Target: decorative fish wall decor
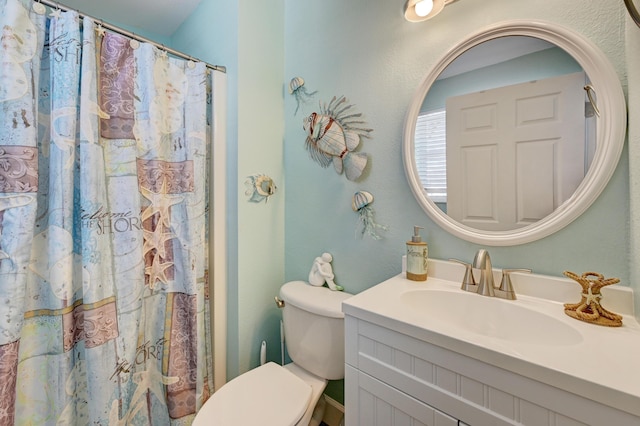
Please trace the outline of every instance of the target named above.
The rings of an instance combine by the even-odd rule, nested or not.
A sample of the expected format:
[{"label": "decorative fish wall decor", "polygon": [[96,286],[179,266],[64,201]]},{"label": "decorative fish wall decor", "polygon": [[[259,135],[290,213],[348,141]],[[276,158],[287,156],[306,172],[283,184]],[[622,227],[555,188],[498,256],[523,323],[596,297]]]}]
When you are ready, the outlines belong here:
[{"label": "decorative fish wall decor", "polygon": [[374,198],[372,194],[366,191],[357,191],[352,198],[352,209],[359,214],[359,221],[362,225],[361,236],[364,236],[365,233],[375,240],[378,240],[382,238],[378,233],[378,229],[382,231],[387,231],[389,227],[386,225],[381,225],[375,222],[374,217],[374,211],[371,205],[373,202]]},{"label": "decorative fish wall decor", "polygon": [[333,97],[328,105],[320,103],[319,112],[314,112],[303,120],[303,128],[307,134],[306,147],[312,159],[326,169],[332,162],[336,171],[339,175],[344,171],[348,180],[355,181],[360,177],[368,161],[368,154],[360,152],[353,152],[359,145],[362,138],[370,138],[370,134],[373,130],[362,126],[365,122],[360,119],[362,113],[353,113],[349,110],[354,106],[347,103],[347,99],[342,96],[338,98]]},{"label": "decorative fish wall decor", "polygon": [[289,93],[293,95],[296,100],[296,108],[294,114],[295,116],[298,111],[301,104],[305,103],[311,99],[318,91],[308,92],[304,86],[305,82],[302,77],[293,77],[289,84]]},{"label": "decorative fish wall decor", "polygon": [[276,192],[277,188],[273,180],[268,176],[261,174],[255,174],[257,175],[248,176],[245,182],[247,189],[244,194],[249,197],[248,201],[258,203],[264,200],[266,204],[269,197]]}]

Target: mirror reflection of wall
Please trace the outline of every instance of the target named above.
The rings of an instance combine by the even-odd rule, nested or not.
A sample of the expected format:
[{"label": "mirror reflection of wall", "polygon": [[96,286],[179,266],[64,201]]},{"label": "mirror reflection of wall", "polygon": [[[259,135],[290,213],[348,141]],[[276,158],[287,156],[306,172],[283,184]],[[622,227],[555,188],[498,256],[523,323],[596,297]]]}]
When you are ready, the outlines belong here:
[{"label": "mirror reflection of wall", "polygon": [[[586,108],[583,87],[589,83],[579,64],[561,48],[535,37],[509,36],[486,41],[466,51],[447,66],[430,88],[421,106],[415,133],[415,153],[417,170],[427,195],[445,213],[453,215],[453,219],[477,229],[494,230],[514,229],[525,226],[545,217],[572,195],[586,173],[595,151],[595,120]],[[552,136],[559,140],[569,140],[574,133],[573,143],[581,145],[564,151],[564,165],[555,165],[557,171],[544,163],[558,161],[551,156],[558,155],[556,142],[546,143],[547,148],[538,149],[545,144],[532,144],[549,132],[541,127],[544,121],[519,130],[520,146],[529,150],[504,147],[498,150],[498,142],[513,139],[518,130],[512,123],[516,120],[509,115],[517,108],[474,108],[477,117],[485,117],[493,123],[475,133],[467,133],[468,143],[476,145],[474,149],[460,151],[460,142],[452,143],[452,135],[459,139],[459,123],[470,119],[463,102],[475,102],[475,106],[492,104],[497,97],[506,103],[544,106],[551,109],[550,114],[574,115],[575,126],[572,130],[562,125],[564,135]],[[573,94],[566,95],[573,106],[563,105],[566,101],[554,96],[547,98],[537,97],[535,90],[543,90],[543,82],[564,88],[573,77]],[[511,171],[504,165],[518,162],[517,155],[537,158],[538,166]],[[452,155],[447,159],[447,150],[472,153],[473,157],[464,157],[468,163],[452,162]],[[450,105],[462,105],[461,112],[447,114],[447,101]],[[496,117],[497,111],[508,110],[508,116]],[[447,175],[447,162],[456,173]],[[493,159],[502,165],[482,164]],[[473,175],[465,182],[464,170]],[[513,93],[511,100],[504,98],[504,93]],[[570,176],[568,170],[581,169]],[[527,112],[531,116],[547,113]],[[564,181],[564,189],[555,181]],[[495,148],[490,148],[492,141],[496,142]]]}]

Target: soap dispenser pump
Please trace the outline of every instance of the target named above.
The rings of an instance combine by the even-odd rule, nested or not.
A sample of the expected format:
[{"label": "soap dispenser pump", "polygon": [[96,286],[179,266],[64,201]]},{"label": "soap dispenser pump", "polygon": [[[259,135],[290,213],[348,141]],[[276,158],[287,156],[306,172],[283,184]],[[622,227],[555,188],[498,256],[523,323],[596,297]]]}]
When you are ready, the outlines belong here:
[{"label": "soap dispenser pump", "polygon": [[428,246],[426,242],[422,241],[419,230],[424,228],[414,225],[414,233],[410,241],[407,241],[406,246],[407,250],[406,273],[407,279],[415,281],[423,281],[427,280],[428,268]]}]

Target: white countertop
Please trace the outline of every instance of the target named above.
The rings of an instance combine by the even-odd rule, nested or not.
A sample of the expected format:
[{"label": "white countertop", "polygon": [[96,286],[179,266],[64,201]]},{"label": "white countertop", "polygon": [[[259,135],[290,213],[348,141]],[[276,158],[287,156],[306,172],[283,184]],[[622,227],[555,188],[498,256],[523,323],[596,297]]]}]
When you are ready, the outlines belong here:
[{"label": "white countertop", "polygon": [[[500,301],[506,303],[514,303],[553,317],[576,330],[582,337],[581,341],[561,346],[552,346],[522,339],[518,341],[508,341],[472,332],[440,320],[430,320],[427,313],[408,309],[400,297],[405,292],[420,289],[451,291],[460,291],[460,283],[464,270],[462,266],[451,262],[432,260],[429,267],[429,279],[424,282],[409,281],[401,274],[343,301],[343,310],[345,314],[385,327],[521,375],[636,415],[640,417],[640,326],[633,316],[633,293],[630,288],[614,285],[603,290],[603,306],[609,310],[623,315],[623,327],[608,327],[585,323],[564,314],[563,303],[574,303],[580,300],[580,286],[568,279],[531,274],[512,274],[512,280],[518,299],[514,301]],[[479,320],[469,316],[468,322]],[[470,293],[474,297],[487,297]]]}]

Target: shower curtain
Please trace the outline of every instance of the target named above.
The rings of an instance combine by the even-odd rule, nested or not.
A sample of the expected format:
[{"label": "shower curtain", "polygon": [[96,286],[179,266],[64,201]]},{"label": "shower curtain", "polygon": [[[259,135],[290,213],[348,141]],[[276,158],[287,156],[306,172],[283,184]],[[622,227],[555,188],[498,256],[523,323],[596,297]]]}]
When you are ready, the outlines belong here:
[{"label": "shower curtain", "polygon": [[209,145],[208,123],[210,82],[205,64],[171,58],[151,45],[137,42],[106,30],[88,18],[80,19],[77,12],[45,11],[41,4],[24,0],[0,0],[0,345],[0,425],[150,425],[187,424],[213,390],[210,343],[207,258],[208,224],[207,168]]}]

